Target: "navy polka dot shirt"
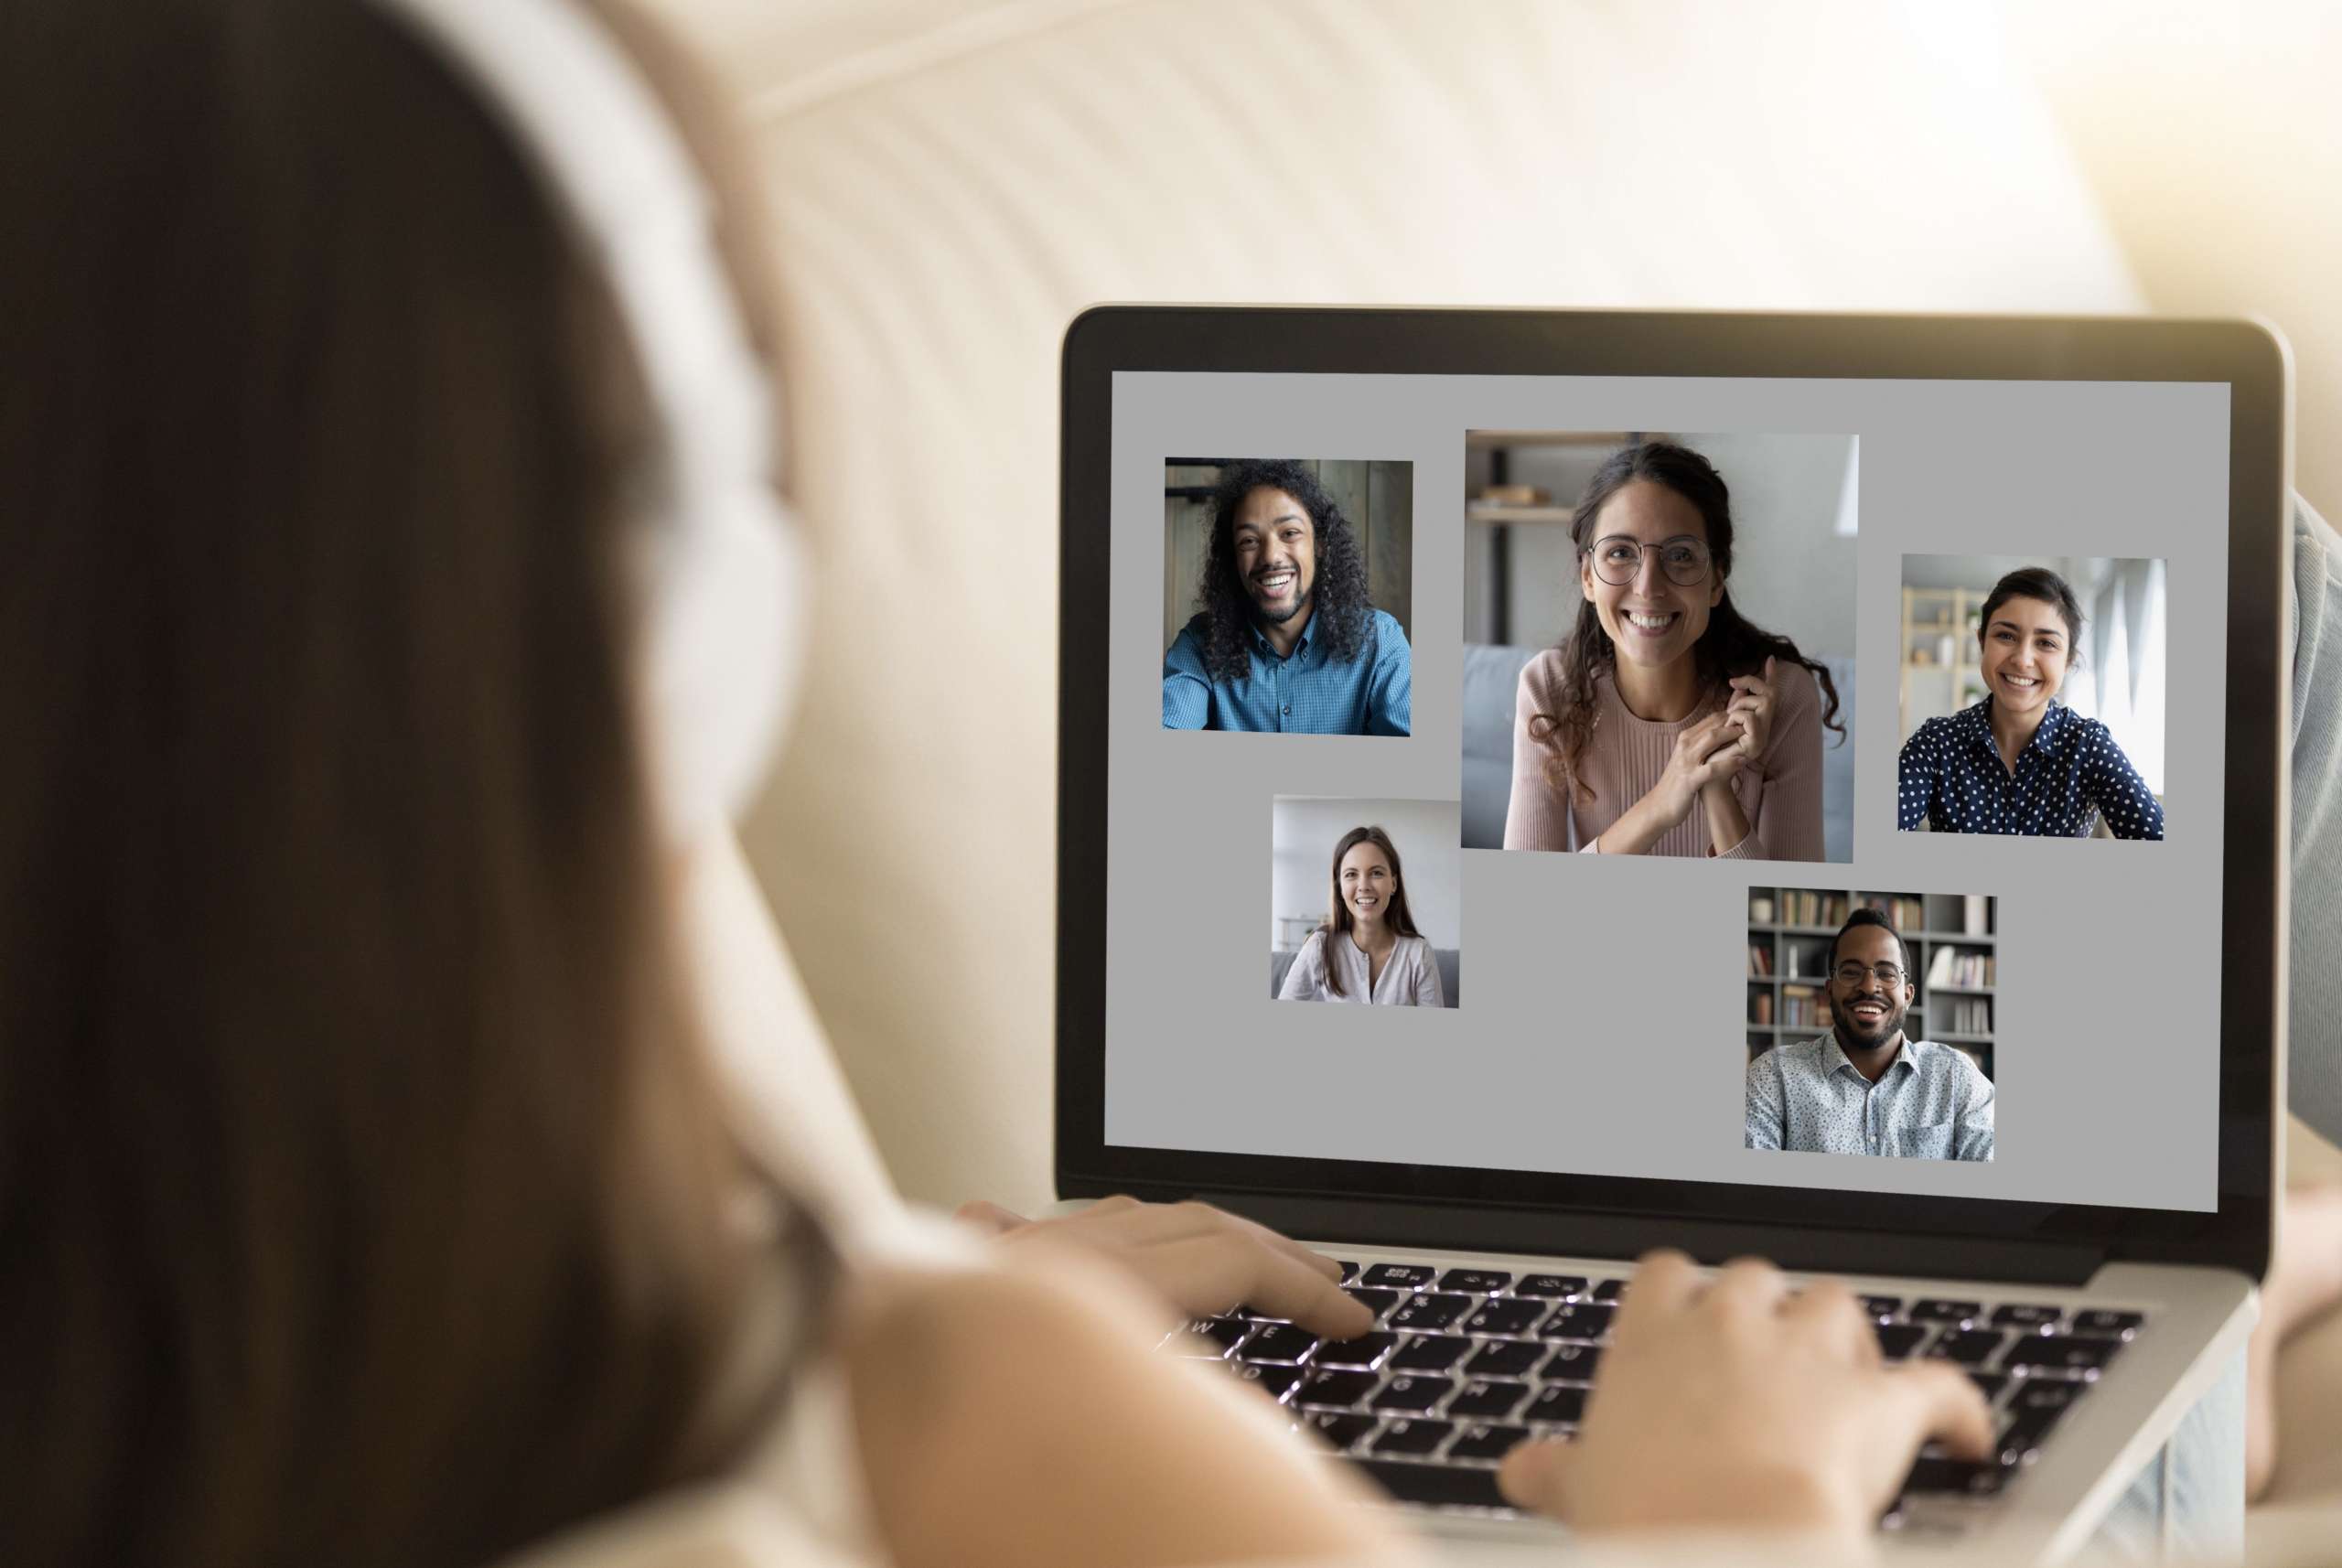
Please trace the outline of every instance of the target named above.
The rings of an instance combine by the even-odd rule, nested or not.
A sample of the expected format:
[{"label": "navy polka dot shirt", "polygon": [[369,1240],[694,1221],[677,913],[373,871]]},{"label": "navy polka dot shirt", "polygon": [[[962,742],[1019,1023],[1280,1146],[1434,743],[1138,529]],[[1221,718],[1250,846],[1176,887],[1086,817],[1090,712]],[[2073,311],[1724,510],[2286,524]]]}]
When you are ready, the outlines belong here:
[{"label": "navy polka dot shirt", "polygon": [[1925,822],[1937,832],[2054,836],[2088,836],[2101,811],[2117,838],[2161,840],[2165,834],[2163,810],[2103,724],[2079,714],[2054,702],[2011,771],[2004,765],[1990,726],[1990,697],[1955,714],[1925,722],[1904,746],[1899,759],[1898,829],[1914,832]]}]

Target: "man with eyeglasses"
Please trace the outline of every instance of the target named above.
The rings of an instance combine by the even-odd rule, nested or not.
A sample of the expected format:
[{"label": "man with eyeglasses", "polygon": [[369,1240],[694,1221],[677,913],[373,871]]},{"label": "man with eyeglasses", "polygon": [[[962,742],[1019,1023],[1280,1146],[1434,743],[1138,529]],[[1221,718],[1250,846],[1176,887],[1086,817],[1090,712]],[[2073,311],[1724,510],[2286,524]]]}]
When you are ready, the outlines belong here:
[{"label": "man with eyeglasses", "polygon": [[1952,1047],[1905,1037],[1901,1026],[1917,992],[1900,939],[1884,916],[1873,908],[1854,910],[1832,941],[1830,989],[1832,1030],[1815,1038],[1767,1049],[1748,1064],[1746,1083],[1745,1142],[1746,1148],[1933,1159],[1991,1160],[1993,1147],[1994,1088],[1971,1058]]}]

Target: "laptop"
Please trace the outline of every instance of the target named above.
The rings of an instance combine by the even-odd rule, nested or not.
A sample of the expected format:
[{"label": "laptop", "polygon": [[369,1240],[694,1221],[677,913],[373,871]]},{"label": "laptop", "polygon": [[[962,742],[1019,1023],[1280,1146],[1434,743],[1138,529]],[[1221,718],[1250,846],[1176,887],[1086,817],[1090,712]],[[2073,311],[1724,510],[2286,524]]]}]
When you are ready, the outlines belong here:
[{"label": "laptop", "polygon": [[[1063,344],[1057,1183],[1061,1197],[1205,1198],[1340,1258],[1377,1329],[1338,1345],[1241,1308],[1177,1334],[1164,1351],[1219,1364],[1444,1533],[1550,1541],[1495,1492],[1495,1461],[1513,1442],[1574,1430],[1634,1257],[1666,1244],[1711,1264],[1751,1253],[1860,1292],[1886,1355],[1960,1363],[1993,1402],[2001,1451],[1981,1467],[1923,1453],[1883,1526],[2056,1558],[2075,1549],[2243,1347],[2270,1249],[2286,953],[2288,359],[2272,333],[2246,323],[2110,319],[1112,306],[1080,317]],[[1698,649],[1773,654],[1763,719],[1724,716]]]}]

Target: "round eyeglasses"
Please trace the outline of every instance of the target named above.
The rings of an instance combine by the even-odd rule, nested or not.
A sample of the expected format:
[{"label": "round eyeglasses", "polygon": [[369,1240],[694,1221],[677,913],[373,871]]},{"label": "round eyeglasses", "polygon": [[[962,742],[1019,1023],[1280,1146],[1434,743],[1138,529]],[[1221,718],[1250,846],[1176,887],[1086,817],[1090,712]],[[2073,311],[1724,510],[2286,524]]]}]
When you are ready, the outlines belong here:
[{"label": "round eyeglasses", "polygon": [[1630,586],[1640,571],[1645,552],[1657,552],[1660,566],[1671,582],[1681,586],[1696,585],[1707,578],[1713,562],[1706,544],[1695,537],[1682,534],[1655,544],[1644,543],[1626,535],[1609,535],[1596,541],[1588,551],[1597,577],[1613,586]]},{"label": "round eyeglasses", "polygon": [[1905,982],[1905,972],[1892,962],[1869,965],[1849,961],[1838,965],[1833,972],[1838,984],[1851,989],[1861,985],[1866,978],[1875,976],[1882,986],[1891,993],[1900,987]]}]

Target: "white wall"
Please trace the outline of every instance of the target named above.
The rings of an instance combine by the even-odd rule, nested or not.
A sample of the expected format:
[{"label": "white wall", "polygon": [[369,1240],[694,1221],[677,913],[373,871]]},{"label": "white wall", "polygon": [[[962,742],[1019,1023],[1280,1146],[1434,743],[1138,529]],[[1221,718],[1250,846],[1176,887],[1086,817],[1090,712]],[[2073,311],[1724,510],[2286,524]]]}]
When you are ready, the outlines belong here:
[{"label": "white wall", "polygon": [[[1709,457],[1729,486],[1735,528],[1735,561],[1729,585],[1735,604],[1756,625],[1790,638],[1811,658],[1851,658],[1854,651],[1854,538],[1836,532],[1855,441],[1849,435],[1686,434],[1671,437]],[[1572,628],[1581,603],[1574,548],[1563,525],[1516,525],[1511,532],[1510,643],[1552,647]],[[1510,480],[1545,487],[1563,505],[1573,504],[1607,452],[1589,449],[1521,447],[1512,453]],[[1487,547],[1487,527],[1472,525],[1466,580],[1476,585]],[[1477,594],[1467,588],[1467,628]]]},{"label": "white wall", "polygon": [[1271,947],[1277,945],[1278,915],[1322,918],[1327,911],[1332,850],[1342,835],[1357,825],[1380,825],[1399,852],[1403,889],[1417,928],[1435,948],[1457,948],[1460,935],[1460,816],[1456,801],[1278,796],[1273,801]]}]

